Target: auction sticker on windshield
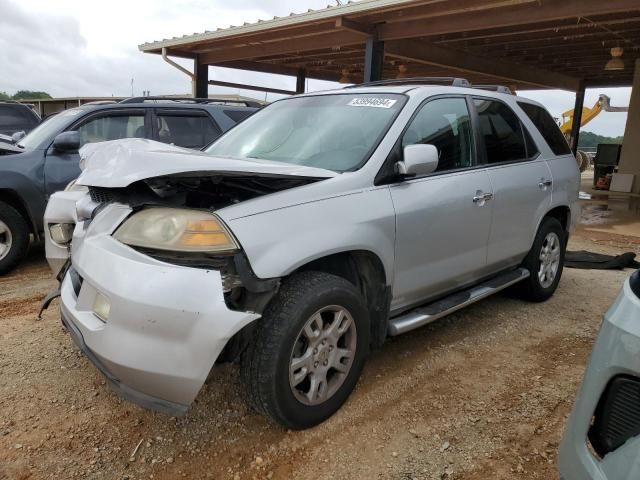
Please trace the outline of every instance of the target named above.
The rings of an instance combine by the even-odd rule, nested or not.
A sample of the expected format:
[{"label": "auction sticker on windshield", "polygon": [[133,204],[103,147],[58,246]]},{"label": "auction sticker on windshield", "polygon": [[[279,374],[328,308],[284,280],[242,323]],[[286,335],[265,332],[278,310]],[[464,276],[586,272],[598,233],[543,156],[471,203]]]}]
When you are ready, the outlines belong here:
[{"label": "auction sticker on windshield", "polygon": [[397,101],[397,100],[386,98],[369,98],[363,97],[361,98],[354,98],[347,104],[350,106],[375,107],[376,108],[391,108]]}]

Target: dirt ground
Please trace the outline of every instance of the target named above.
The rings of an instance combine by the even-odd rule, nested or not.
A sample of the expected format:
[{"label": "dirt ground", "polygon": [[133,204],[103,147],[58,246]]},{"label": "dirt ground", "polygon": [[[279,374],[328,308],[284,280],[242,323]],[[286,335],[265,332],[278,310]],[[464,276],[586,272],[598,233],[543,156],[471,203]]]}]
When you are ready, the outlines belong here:
[{"label": "dirt ground", "polygon": [[[557,479],[555,453],[602,316],[630,272],[565,269],[557,294],[545,304],[528,304],[503,294],[481,302],[425,328],[391,340],[370,358],[363,376],[350,400],[333,418],[313,429],[301,432],[286,431],[246,408],[235,365],[218,367],[210,383],[201,391],[189,415],[177,419],[146,411],[118,398],[88,361],[75,348],[59,322],[57,308],[51,308],[40,323],[35,319],[39,301],[54,284],[40,251],[34,251],[29,260],[14,273],[0,278],[0,479],[58,479],[77,478],[106,479],[319,479]],[[634,218],[617,222],[596,203],[587,205],[585,222],[572,238],[569,248],[611,253],[640,250],[640,228],[627,228],[621,236],[606,225],[633,222]]]}]

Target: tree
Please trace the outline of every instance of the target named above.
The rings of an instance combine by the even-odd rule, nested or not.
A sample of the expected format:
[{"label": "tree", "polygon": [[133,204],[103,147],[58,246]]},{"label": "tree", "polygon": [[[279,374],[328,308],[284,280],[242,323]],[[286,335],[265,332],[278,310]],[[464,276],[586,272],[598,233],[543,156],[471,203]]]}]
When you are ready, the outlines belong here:
[{"label": "tree", "polygon": [[579,140],[579,148],[590,148],[597,147],[598,144],[621,144],[623,139],[621,136],[617,137],[608,137],[599,135],[592,132],[585,131],[580,133]]},{"label": "tree", "polygon": [[11,96],[6,93],[7,92],[1,91],[0,92],[0,100],[10,100],[11,98]]},{"label": "tree", "polygon": [[38,91],[20,90],[13,95],[12,99],[16,100],[23,99],[48,99],[52,98],[47,92]]}]

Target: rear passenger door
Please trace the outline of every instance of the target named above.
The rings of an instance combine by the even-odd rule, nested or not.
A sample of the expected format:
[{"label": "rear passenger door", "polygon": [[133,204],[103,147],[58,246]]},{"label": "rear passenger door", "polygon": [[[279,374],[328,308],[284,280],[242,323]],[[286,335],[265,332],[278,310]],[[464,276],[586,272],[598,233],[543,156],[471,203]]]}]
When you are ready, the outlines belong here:
[{"label": "rear passenger door", "polygon": [[539,220],[547,211],[551,202],[551,173],[529,133],[511,107],[499,100],[482,97],[474,97],[473,102],[477,114],[480,142],[480,154],[484,156],[493,190],[493,217],[488,246],[487,260],[488,268],[495,271],[520,263],[530,248]]},{"label": "rear passenger door", "polygon": [[160,108],[155,110],[153,125],[153,138],[158,141],[165,143],[187,148],[199,150],[208,145],[214,140],[220,136],[222,132],[220,128],[213,119],[205,110],[195,109],[164,109]]}]

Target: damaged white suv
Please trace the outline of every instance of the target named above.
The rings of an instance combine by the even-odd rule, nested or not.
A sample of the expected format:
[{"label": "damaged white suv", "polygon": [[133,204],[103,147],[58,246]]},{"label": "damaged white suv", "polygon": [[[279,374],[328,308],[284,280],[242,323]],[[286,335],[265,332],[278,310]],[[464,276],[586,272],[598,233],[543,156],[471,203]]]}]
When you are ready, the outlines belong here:
[{"label": "damaged white suv", "polygon": [[575,211],[579,181],[575,159],[550,115],[538,104],[509,94],[472,88],[457,78],[448,85],[434,85],[426,79],[407,79],[288,98],[269,105],[222,136],[204,154],[143,140],[107,142],[84,151],[84,170],[73,191],[55,194],[46,212],[49,261],[57,268],[71,254],[61,271],[61,318],[77,344],[122,395],[142,405],[174,414],[186,412],[216,363],[237,360],[254,407],[289,428],[306,428],[327,419],[344,403],[355,386],[370,349],[381,346],[386,337],[412,330],[511,285],[529,300],[542,301],[553,295],[561,276],[566,242]]}]

